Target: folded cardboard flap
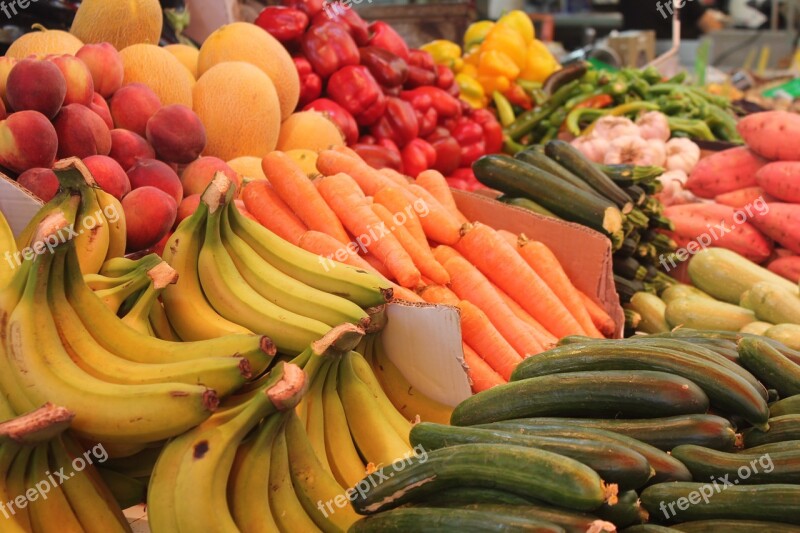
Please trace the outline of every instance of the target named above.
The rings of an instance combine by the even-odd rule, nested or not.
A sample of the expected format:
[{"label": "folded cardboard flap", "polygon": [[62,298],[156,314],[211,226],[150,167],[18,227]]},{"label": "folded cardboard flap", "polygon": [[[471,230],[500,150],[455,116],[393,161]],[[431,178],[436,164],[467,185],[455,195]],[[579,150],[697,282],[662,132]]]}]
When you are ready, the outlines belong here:
[{"label": "folded cardboard flap", "polygon": [[43,202],[6,175],[0,173],[0,211],[8,222],[15,236],[18,236],[43,205]]}]

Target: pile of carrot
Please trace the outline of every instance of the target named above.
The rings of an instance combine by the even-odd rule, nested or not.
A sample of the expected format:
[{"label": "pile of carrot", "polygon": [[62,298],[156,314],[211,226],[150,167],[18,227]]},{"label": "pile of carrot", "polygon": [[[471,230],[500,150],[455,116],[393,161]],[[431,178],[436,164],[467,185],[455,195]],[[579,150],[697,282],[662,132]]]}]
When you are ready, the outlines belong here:
[{"label": "pile of carrot", "polygon": [[603,309],[575,287],[551,250],[545,244],[479,223],[470,223],[458,208],[445,178],[436,170],[423,171],[414,181],[390,169],[374,170],[349,148],[340,147],[320,152],[316,167],[322,175],[312,181],[286,153],[272,152],[261,162],[267,180],[249,181],[241,193],[247,210],[266,228],[306,250],[326,258],[380,274],[394,283],[394,298],[399,300],[453,305],[460,310],[464,357],[474,392],[478,392],[506,382],[519,361],[552,347],[562,336],[583,335],[600,338],[614,334],[615,323]]}]

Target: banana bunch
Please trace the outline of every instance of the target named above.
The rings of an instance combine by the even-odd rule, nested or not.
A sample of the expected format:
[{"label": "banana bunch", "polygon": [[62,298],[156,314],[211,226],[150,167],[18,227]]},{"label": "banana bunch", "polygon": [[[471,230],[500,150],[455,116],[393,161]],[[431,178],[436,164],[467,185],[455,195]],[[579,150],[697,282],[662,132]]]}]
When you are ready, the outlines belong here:
[{"label": "banana bunch", "polygon": [[8,284],[13,276],[13,273],[16,267],[15,258],[18,252],[14,236],[10,227],[6,219],[0,211],[0,248],[5,254],[0,263],[0,290]]},{"label": "banana bunch", "polygon": [[227,177],[219,172],[206,190],[197,211],[181,223],[165,247],[164,258],[178,273],[178,281],[164,290],[162,300],[168,320],[180,338],[186,340],[207,339],[233,333],[253,332],[269,335],[281,353],[296,355],[312,342],[327,333],[331,327],[349,322],[365,329],[371,324],[368,309],[382,306],[391,295],[390,284],[378,276],[341,264],[332,268],[316,255],[307,252],[282,239],[259,224],[241,215],[231,204],[235,190]]},{"label": "banana bunch", "polygon": [[[70,239],[74,240],[81,270],[85,274],[93,274],[98,272],[106,260],[124,255],[126,247],[126,226],[124,213],[120,202],[113,196],[102,190],[97,184],[88,169],[79,158],[68,158],[57,162],[53,169],[60,183],[59,192],[42,208],[18,237],[16,241],[17,249],[21,251],[15,258],[19,267],[27,249],[38,255],[45,249],[51,250],[59,243]],[[59,233],[50,237],[51,241],[37,241],[34,237],[40,222],[52,212],[61,210],[71,202],[75,193],[80,196],[80,204],[75,215]]]}]

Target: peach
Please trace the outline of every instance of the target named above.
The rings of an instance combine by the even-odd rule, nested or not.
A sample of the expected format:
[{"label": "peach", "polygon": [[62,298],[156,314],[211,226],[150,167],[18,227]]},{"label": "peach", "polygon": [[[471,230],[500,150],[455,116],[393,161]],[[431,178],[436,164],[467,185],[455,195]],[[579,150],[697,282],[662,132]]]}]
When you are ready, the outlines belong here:
[{"label": "peach", "polygon": [[16,64],[17,60],[14,58],[6,56],[0,56],[0,96],[6,105],[7,104],[6,95],[6,87],[7,79],[13,66]]},{"label": "peach", "polygon": [[139,159],[155,159],[155,151],[144,138],[133,132],[123,129],[115,129],[111,131],[112,147],[109,156],[118,162],[122,168],[126,171]]},{"label": "peach", "polygon": [[85,63],[92,76],[95,92],[99,93],[104,97],[110,97],[122,86],[124,73],[124,69],[122,59],[118,51],[108,41],[95,44],[86,44],[76,53],[76,57]]},{"label": "peach", "polygon": [[53,125],[44,115],[36,111],[29,110],[13,113],[0,123],[0,165],[16,173],[20,173],[31,168],[38,167],[49,168],[53,166],[58,148],[58,136]]},{"label": "peach", "polygon": [[158,188],[150,186],[145,186],[133,190],[123,198],[121,203],[125,214],[127,233],[127,252],[133,252],[143,250],[155,245],[168,233],[174,222],[177,214],[177,205],[173,197]]},{"label": "peach", "polygon": [[64,158],[72,156],[82,158],[98,154],[107,156],[111,149],[112,141],[109,129],[100,117],[86,106],[75,104],[70,104],[63,107],[52,123],[58,135],[58,158]]},{"label": "peach", "polygon": [[190,163],[199,157],[206,145],[206,133],[205,128],[197,115],[188,107],[178,104],[174,104],[160,108],[148,121],[146,127],[146,136],[161,160],[183,164]]},{"label": "peach", "polygon": [[85,158],[83,161],[91,173],[97,183],[102,189],[120,200],[131,191],[131,183],[124,169],[115,160],[108,156],[102,155],[95,155]]},{"label": "peach", "polygon": [[55,196],[59,188],[58,178],[52,169],[46,168],[31,168],[22,173],[17,180],[18,184],[22,186],[32,193],[42,201],[47,202]]},{"label": "peach", "polygon": [[178,207],[176,220],[175,223],[175,228],[182,221],[190,216],[195,212],[199,205],[201,197],[201,194],[192,194],[184,197]]},{"label": "peach", "polygon": [[181,175],[181,180],[185,195],[199,194],[204,191],[212,179],[216,172],[222,172],[237,184],[237,189],[241,183],[241,178],[229,165],[219,158],[207,156],[198,159],[186,166]]},{"label": "peach", "polygon": [[64,101],[64,105],[73,104],[80,104],[86,106],[90,104],[95,91],[91,73],[85,63],[76,57],[69,55],[62,55],[48,58],[47,60],[55,64],[61,71],[66,81],[66,93]]},{"label": "peach", "polygon": [[171,237],[173,233],[172,231],[168,231],[163,238],[156,243],[152,248],[152,253],[154,253],[163,258],[164,250]]},{"label": "peach", "polygon": [[66,82],[62,73],[58,67],[51,62],[32,59],[24,59],[16,63],[10,72],[6,84],[6,96],[11,108],[17,111],[30,110],[38,111],[51,119],[58,113],[64,103],[66,92]]},{"label": "peach", "polygon": [[88,107],[102,118],[109,130],[114,128],[113,122],[108,105],[104,98],[99,93],[95,93],[92,101]]},{"label": "peach", "polygon": [[8,115],[6,107],[2,99],[0,99],[0,120],[4,120]]},{"label": "peach", "polygon": [[154,159],[140,159],[134,163],[134,165],[128,169],[127,174],[130,181],[131,189],[134,190],[146,186],[152,186],[160,189],[171,196],[175,200],[176,206],[180,203],[183,198],[184,193],[180,180],[174,170],[165,163]]},{"label": "peach", "polygon": [[146,126],[149,119],[163,106],[157,94],[146,85],[141,83],[132,83],[124,86],[115,93],[110,102],[111,114],[116,128],[123,128],[134,132],[143,137],[146,137]]}]

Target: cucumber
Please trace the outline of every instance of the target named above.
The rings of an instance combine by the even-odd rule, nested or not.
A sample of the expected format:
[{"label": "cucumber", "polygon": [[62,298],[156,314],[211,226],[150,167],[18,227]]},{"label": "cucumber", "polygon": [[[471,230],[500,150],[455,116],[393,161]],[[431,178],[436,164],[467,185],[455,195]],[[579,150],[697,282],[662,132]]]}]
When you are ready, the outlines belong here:
[{"label": "cucumber", "polygon": [[602,342],[562,346],[523,360],[512,373],[512,382],[529,377],[579,370],[597,370],[622,369],[670,372],[690,380],[699,385],[710,398],[712,405],[728,413],[738,415],[753,424],[763,426],[769,415],[767,403],[758,391],[746,380],[720,365],[674,350],[643,346],[637,342],[615,344]]},{"label": "cucumber", "polygon": [[756,321],[746,325],[740,328],[739,332],[743,333],[747,333],[757,335],[762,335],[769,329],[774,325],[767,322],[760,321]]},{"label": "cucumber", "polygon": [[618,501],[613,505],[605,503],[593,513],[602,519],[611,522],[619,528],[641,523],[646,521],[647,517],[647,513],[641,508],[637,492],[632,490],[623,493],[618,496]]},{"label": "cucumber", "polygon": [[741,450],[737,453],[752,454],[760,454],[800,450],[800,440],[789,440],[787,441],[783,441],[770,443]]},{"label": "cucumber", "polygon": [[[677,482],[654,485],[647,488],[640,495],[642,505],[650,514],[651,520],[668,521],[687,521],[717,519],[769,520],[779,517],[783,523],[800,524],[800,486],[788,484],[729,486],[723,488],[722,483]],[[678,507],[679,499],[683,505]]]},{"label": "cucumber", "polygon": [[765,444],[790,440],[800,440],[800,415],[789,414],[775,417],[769,419],[769,431],[762,431],[756,428],[748,428],[742,432],[744,447],[749,448]]},{"label": "cucumber", "polygon": [[787,291],[784,287],[767,282],[758,282],[749,291],[749,298],[757,317],[761,320],[775,324],[800,324],[800,297],[798,297],[797,290]]},{"label": "cucumber", "polygon": [[752,297],[753,293],[751,288],[743,292],[738,303],[739,306],[744,308],[755,312],[755,302]]},{"label": "cucumber", "polygon": [[681,326],[698,329],[715,329],[738,331],[747,324],[757,321],[753,311],[725,302],[693,298],[674,300],[666,305],[665,316],[667,322],[672,328]]},{"label": "cucumber", "polygon": [[615,530],[612,524],[604,522],[597,517],[586,513],[573,512],[546,506],[542,504],[514,505],[509,505],[486,503],[473,503],[460,507],[465,509],[499,513],[517,516],[524,516],[553,523],[563,528],[566,533],[585,533],[590,530],[600,533],[604,531],[611,532]]},{"label": "cucumber", "polygon": [[[682,445],[673,449],[671,455],[687,466],[696,480],[715,478],[720,479],[728,479],[732,482],[751,485],[755,484],[788,483],[796,484],[800,483],[800,449],[784,452],[775,452],[767,454],[751,453],[729,453],[691,445]],[[765,458],[768,460],[766,466],[760,461]]]},{"label": "cucumber", "polygon": [[688,522],[683,523],[672,526],[672,530],[687,533],[717,533],[721,532],[730,533],[749,533],[758,532],[781,533],[800,533],[800,527],[793,525],[784,523],[749,520],[731,520],[719,519],[717,520],[707,520]]},{"label": "cucumber", "polygon": [[777,284],[791,292],[797,293],[797,286],[788,280],[763,268],[734,252],[723,248],[711,248],[701,251],[694,255],[688,266],[688,273],[693,285],[717,299],[734,304],[738,303],[743,292],[749,289],[758,282],[765,281]]},{"label": "cucumber", "polygon": [[778,324],[768,329],[764,334],[766,336],[781,343],[792,350],[800,350],[800,325],[792,324]]},{"label": "cucumber", "polygon": [[505,444],[530,447],[552,452],[569,457],[595,470],[605,482],[618,484],[621,490],[635,489],[644,485],[654,473],[646,459],[640,454],[621,445],[582,439],[532,436],[481,428],[467,428],[423,422],[413,425],[409,436],[412,446],[420,446],[427,451],[450,446],[475,443]]},{"label": "cucumber", "polygon": [[449,488],[458,487],[491,488],[546,502],[564,508],[585,511],[594,510],[614,494],[613,487],[607,488],[599,476],[590,468],[576,461],[560,455],[536,449],[502,444],[465,444],[427,452],[427,458],[410,458],[402,471],[392,472],[393,476],[387,476],[380,470],[367,476],[362,482],[370,483],[371,489],[351,496],[354,509],[360,514],[374,514],[411,502],[421,502],[430,495]]},{"label": "cucumber", "polygon": [[611,202],[576,188],[561,179],[528,164],[503,155],[489,155],[480,158],[473,165],[473,171],[480,182],[489,187],[510,195],[529,197],[561,218],[582,224],[610,235],[618,234],[622,227],[622,216],[620,210]]},{"label": "cucumber", "polygon": [[515,154],[515,158],[531,165],[562,179],[576,188],[586,191],[595,196],[601,196],[591,186],[566,168],[540,151],[535,149],[527,149]]},{"label": "cucumber", "polygon": [[361,519],[351,526],[347,533],[406,533],[410,531],[429,533],[450,533],[456,530],[480,532],[521,532],[544,533],[563,533],[564,529],[552,523],[506,514],[473,510],[437,508],[403,508],[381,513]]},{"label": "cucumber", "polygon": [[[451,425],[465,426],[516,418],[539,416],[580,416],[589,418],[608,417],[639,418],[649,416],[670,416],[684,414],[704,413],[708,408],[708,398],[702,389],[687,379],[663,372],[644,371],[610,370],[603,372],[577,372],[542,375],[497,386],[466,399],[454,409],[451,418]],[[540,354],[527,360],[539,359],[545,354]]]},{"label": "cucumber", "polygon": [[621,444],[644,456],[656,473],[650,482],[655,483],[670,481],[684,481],[691,480],[691,474],[684,465],[666,453],[648,444],[615,432],[579,426],[573,422],[567,423],[550,422],[547,418],[529,419],[512,420],[482,425],[478,427],[506,431],[535,436],[556,436]]},{"label": "cucumber", "polygon": [[675,284],[665,289],[661,295],[661,299],[666,303],[669,303],[674,300],[693,298],[701,298],[711,300],[715,299],[713,297],[693,286],[681,284]]},{"label": "cucumber", "polygon": [[781,397],[786,397],[794,395],[800,395],[800,367],[767,342],[759,338],[747,338],[741,340],[738,345],[741,364],[749,370],[760,380],[768,386],[777,390]]},{"label": "cucumber", "polygon": [[419,505],[423,506],[444,507],[460,507],[478,503],[512,505],[530,505],[531,501],[518,495],[503,491],[485,488],[457,487],[441,491],[428,497]]},{"label": "cucumber", "polygon": [[775,417],[783,415],[793,414],[800,415],[800,395],[795,395],[780,400],[774,403],[770,404],[770,416]]},{"label": "cucumber", "polygon": [[666,304],[657,296],[651,293],[645,292],[638,292],[632,298],[629,305],[642,316],[642,320],[639,325],[638,330],[645,333],[658,333],[670,331],[670,328],[666,321],[665,316]]}]

